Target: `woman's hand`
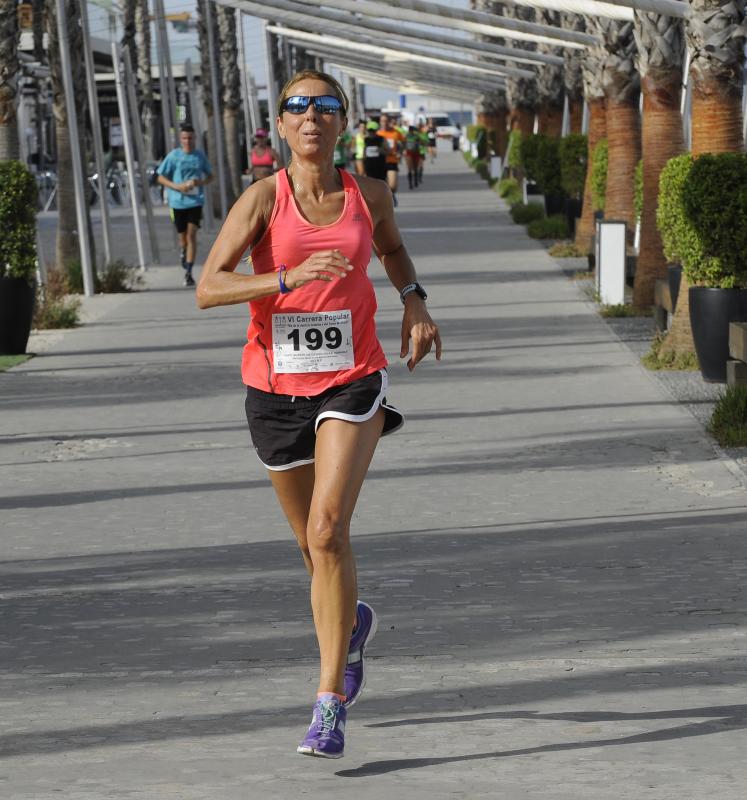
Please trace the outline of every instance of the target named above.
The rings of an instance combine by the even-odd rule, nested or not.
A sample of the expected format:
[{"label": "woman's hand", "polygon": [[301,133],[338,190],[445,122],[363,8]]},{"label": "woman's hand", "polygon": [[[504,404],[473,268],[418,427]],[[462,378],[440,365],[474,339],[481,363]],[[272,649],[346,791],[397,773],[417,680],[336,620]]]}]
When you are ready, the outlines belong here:
[{"label": "woman's hand", "polygon": [[350,261],[337,249],[316,252],[298,266],[286,271],[285,283],[288,288],[293,290],[313,281],[318,280],[329,282],[335,279],[343,278],[354,268]]},{"label": "woman's hand", "polygon": [[409,340],[412,339],[412,354],[407,364],[409,370],[413,371],[415,367],[431,350],[434,343],[436,348],[436,359],[441,361],[441,340],[438,327],[433,321],[428,312],[424,301],[413,292],[406,298],[402,325],[400,358],[404,358],[408,355],[409,347]]}]

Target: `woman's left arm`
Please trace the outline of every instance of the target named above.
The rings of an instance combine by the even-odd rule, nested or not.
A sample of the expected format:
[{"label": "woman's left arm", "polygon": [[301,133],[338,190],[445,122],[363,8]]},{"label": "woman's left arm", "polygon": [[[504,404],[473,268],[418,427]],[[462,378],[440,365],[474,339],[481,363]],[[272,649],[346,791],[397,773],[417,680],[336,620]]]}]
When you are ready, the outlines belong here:
[{"label": "woman's left arm", "polygon": [[[364,191],[374,222],[373,244],[375,252],[382,263],[389,279],[399,294],[406,286],[418,282],[415,268],[402,240],[394,216],[392,196],[390,190],[382,181],[367,179]],[[410,371],[435,347],[437,360],[441,360],[441,340],[438,327],[430,316],[424,300],[412,290],[405,296],[401,336],[401,358],[407,357],[412,339],[412,352],[407,364]]]}]

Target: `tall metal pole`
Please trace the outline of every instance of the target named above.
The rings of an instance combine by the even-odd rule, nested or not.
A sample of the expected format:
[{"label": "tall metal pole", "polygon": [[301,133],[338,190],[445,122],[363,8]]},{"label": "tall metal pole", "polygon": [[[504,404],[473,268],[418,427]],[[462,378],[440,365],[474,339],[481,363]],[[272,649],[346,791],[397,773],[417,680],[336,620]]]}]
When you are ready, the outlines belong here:
[{"label": "tall metal pole", "polygon": [[70,58],[70,45],[64,0],[56,0],[57,22],[63,83],[66,105],[68,131],[70,140],[74,182],[77,226],[84,287],[84,295],[93,297],[95,288],[88,230],[86,209],[85,182],[80,151],[74,88]]},{"label": "tall metal pole", "polygon": [[135,178],[135,160],[132,145],[130,125],[130,115],[126,96],[123,85],[122,68],[119,46],[116,40],[111,44],[117,98],[120,115],[129,187],[140,269],[144,272],[146,268],[142,232],[142,225],[137,198],[137,188]]},{"label": "tall metal pole", "polygon": [[135,82],[129,50],[126,46],[123,50],[123,58],[125,74],[125,85],[128,96],[128,103],[132,114],[135,152],[140,174],[143,197],[149,234],[149,240],[152,260],[155,265],[160,265],[160,256],[154,221],[150,190],[146,170],[145,148],[143,138],[142,130],[137,120],[137,102],[135,94]]},{"label": "tall metal pole", "polygon": [[101,216],[105,261],[108,265],[113,262],[111,225],[107,195],[107,182],[104,165],[103,148],[97,91],[95,80],[95,71],[89,31],[88,6],[85,0],[81,0],[80,5],[81,24],[83,41],[90,117],[93,131],[93,142],[96,167],[98,178],[99,208]]},{"label": "tall metal pole", "polygon": [[237,15],[237,25],[236,30],[238,57],[240,70],[242,97],[242,106],[245,130],[245,145],[247,157],[250,161],[251,145],[251,141],[255,128],[252,123],[251,117],[252,113],[251,102],[248,81],[248,68],[246,62],[244,36],[244,14],[240,10]]},{"label": "tall metal pole", "polygon": [[251,71],[247,70],[247,76],[249,85],[250,101],[250,110],[252,125],[254,132],[258,128],[262,127],[262,119],[259,105],[257,88],[254,76]]},{"label": "tall metal pole", "polygon": [[[195,136],[198,143],[203,151],[207,151],[205,132],[202,124],[201,113],[202,105],[198,99],[195,87],[191,61],[188,58],[185,63],[185,70],[191,115],[191,122],[195,130]],[[212,194],[207,188],[204,192],[205,206],[205,222],[207,232],[212,232],[214,218],[212,206]]]},{"label": "tall metal pole", "polygon": [[263,19],[262,26],[264,34],[265,48],[265,56],[267,76],[268,111],[271,139],[273,147],[278,153],[281,151],[280,138],[274,120],[277,110],[278,94],[277,81],[274,69],[271,50],[272,46],[271,33],[267,30],[268,24]]},{"label": "tall metal pole", "polygon": [[205,14],[208,44],[210,68],[211,94],[213,113],[213,125],[217,165],[222,219],[226,218],[228,210],[227,203],[227,182],[225,172],[225,163],[224,146],[220,116],[220,104],[219,91],[218,68],[215,50],[214,29],[212,10],[214,3],[210,0],[204,0],[206,14]]}]

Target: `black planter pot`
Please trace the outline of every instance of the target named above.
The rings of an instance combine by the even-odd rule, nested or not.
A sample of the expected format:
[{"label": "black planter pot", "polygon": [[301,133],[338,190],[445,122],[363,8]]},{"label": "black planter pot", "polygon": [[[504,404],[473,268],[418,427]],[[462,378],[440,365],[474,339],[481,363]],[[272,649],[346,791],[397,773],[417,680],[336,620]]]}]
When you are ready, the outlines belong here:
[{"label": "black planter pot", "polygon": [[690,287],[689,292],[690,318],[695,347],[703,379],[710,382],[726,382],[726,364],[729,358],[729,323],[740,321],[747,321],[747,290],[737,289],[721,289],[701,287]]},{"label": "black planter pot", "polygon": [[676,306],[681,282],[682,270],[682,266],[679,264],[667,264],[668,280],[672,309],[672,314],[676,310]]},{"label": "black planter pot", "polygon": [[582,202],[575,198],[567,198],[564,203],[564,213],[568,224],[569,236],[572,240],[575,236],[575,231],[577,219],[581,216],[582,210]]},{"label": "black planter pot", "polygon": [[17,278],[1,277],[0,282],[0,354],[16,355],[25,353],[31,328],[35,295],[34,289],[24,278]]},{"label": "black planter pot", "polygon": [[563,213],[564,203],[565,199],[563,195],[551,195],[545,194],[545,200],[546,214],[549,216],[558,215]]}]

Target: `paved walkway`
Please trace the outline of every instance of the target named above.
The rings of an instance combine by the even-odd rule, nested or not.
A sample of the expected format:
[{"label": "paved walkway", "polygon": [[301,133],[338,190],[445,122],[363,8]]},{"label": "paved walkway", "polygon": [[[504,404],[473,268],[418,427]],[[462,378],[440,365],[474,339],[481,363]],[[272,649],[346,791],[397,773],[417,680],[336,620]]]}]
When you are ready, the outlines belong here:
[{"label": "paved walkway", "polygon": [[338,763],[304,759],[293,751],[308,721],[315,684],[315,651],[303,565],[248,441],[238,363],[247,320],[245,308],[198,311],[175,266],[149,272],[149,292],[93,301],[95,321],[52,342],[44,354],[0,376],[0,600],[0,796],[20,800],[131,798],[197,800],[287,800],[298,797],[416,800],[423,798],[595,798],[743,798],[746,784],[747,495],[739,471],[717,453],[694,419],[670,400],[546,254],[509,220],[497,196],[465,167],[459,155],[443,151],[418,192],[403,191],[398,218],[444,332],[444,361],[424,364],[411,376],[397,358],[401,305],[377,264],[371,267],[380,299],[379,328],[391,360],[391,400],[408,413],[406,428],[381,443],[354,521],[361,593],[381,614],[365,695],[349,716],[347,757]]}]

